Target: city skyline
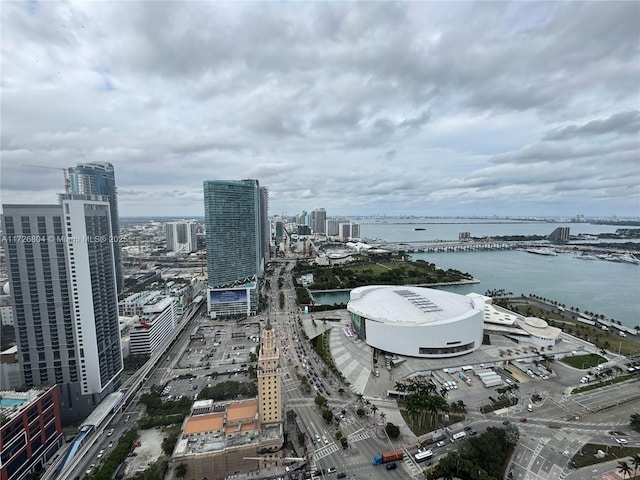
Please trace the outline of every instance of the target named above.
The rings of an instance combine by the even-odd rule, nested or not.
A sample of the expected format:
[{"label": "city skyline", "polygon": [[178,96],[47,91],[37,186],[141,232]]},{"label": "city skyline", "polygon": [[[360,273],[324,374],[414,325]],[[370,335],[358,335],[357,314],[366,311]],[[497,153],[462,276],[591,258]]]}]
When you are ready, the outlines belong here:
[{"label": "city skyline", "polygon": [[270,215],[325,208],[328,216],[403,215],[428,216],[535,216],[640,217],[640,87],[640,5],[636,2],[438,3],[328,3],[254,4],[142,2],[110,3],[9,3],[2,8],[2,178],[0,203],[43,203],[65,188],[61,169],[77,163],[110,162],[117,171],[119,216],[204,216],[202,179],[257,179],[269,188]]}]

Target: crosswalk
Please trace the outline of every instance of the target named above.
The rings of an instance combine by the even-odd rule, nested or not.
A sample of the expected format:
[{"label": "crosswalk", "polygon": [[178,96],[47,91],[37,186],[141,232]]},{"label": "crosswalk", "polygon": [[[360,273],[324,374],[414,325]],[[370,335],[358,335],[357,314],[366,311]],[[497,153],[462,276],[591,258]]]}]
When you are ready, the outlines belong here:
[{"label": "crosswalk", "polygon": [[370,433],[367,431],[363,431],[363,429],[359,429],[361,430],[354,432],[347,437],[349,442],[352,443],[370,438],[371,438]]},{"label": "crosswalk", "polygon": [[407,455],[405,454],[403,461],[409,472],[412,478],[416,478],[417,476],[422,474],[422,470],[414,460],[411,455]]},{"label": "crosswalk", "polygon": [[313,458],[316,462],[323,458],[324,458],[338,451],[339,449],[336,443],[333,442],[321,448],[314,452]]}]

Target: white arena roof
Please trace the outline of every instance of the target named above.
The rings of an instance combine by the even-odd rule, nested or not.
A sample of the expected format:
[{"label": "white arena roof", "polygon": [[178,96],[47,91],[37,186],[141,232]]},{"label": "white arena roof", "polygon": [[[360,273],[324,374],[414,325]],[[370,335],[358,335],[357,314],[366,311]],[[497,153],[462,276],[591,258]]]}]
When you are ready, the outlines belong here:
[{"label": "white arena roof", "polygon": [[348,307],[349,311],[370,319],[391,323],[414,324],[418,325],[444,323],[478,309],[474,304],[478,301],[463,295],[423,287],[403,286],[365,286],[352,290]]}]

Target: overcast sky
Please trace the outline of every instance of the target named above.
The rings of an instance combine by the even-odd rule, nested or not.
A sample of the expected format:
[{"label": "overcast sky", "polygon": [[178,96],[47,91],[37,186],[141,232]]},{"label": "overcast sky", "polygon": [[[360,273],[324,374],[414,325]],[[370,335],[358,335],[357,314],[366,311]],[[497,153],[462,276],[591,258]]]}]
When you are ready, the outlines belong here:
[{"label": "overcast sky", "polygon": [[87,161],[107,161],[115,165],[121,215],[203,215],[202,180],[255,178],[270,190],[270,214],[289,214],[324,207],[329,215],[535,215],[640,216],[640,2],[374,3],[41,2],[1,2],[1,185],[2,203],[55,203],[63,187],[63,172],[25,166],[31,164],[64,167]]}]

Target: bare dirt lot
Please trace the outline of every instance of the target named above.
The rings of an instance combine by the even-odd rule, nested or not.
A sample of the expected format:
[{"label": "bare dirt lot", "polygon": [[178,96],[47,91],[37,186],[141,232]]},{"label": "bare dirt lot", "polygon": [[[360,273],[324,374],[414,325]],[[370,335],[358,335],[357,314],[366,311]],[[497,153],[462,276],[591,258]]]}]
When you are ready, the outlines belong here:
[{"label": "bare dirt lot", "polygon": [[126,477],[130,477],[136,473],[144,470],[152,463],[158,460],[163,454],[161,446],[164,435],[159,428],[155,428],[147,430],[138,430],[140,446],[134,449],[136,456],[127,458]]}]

